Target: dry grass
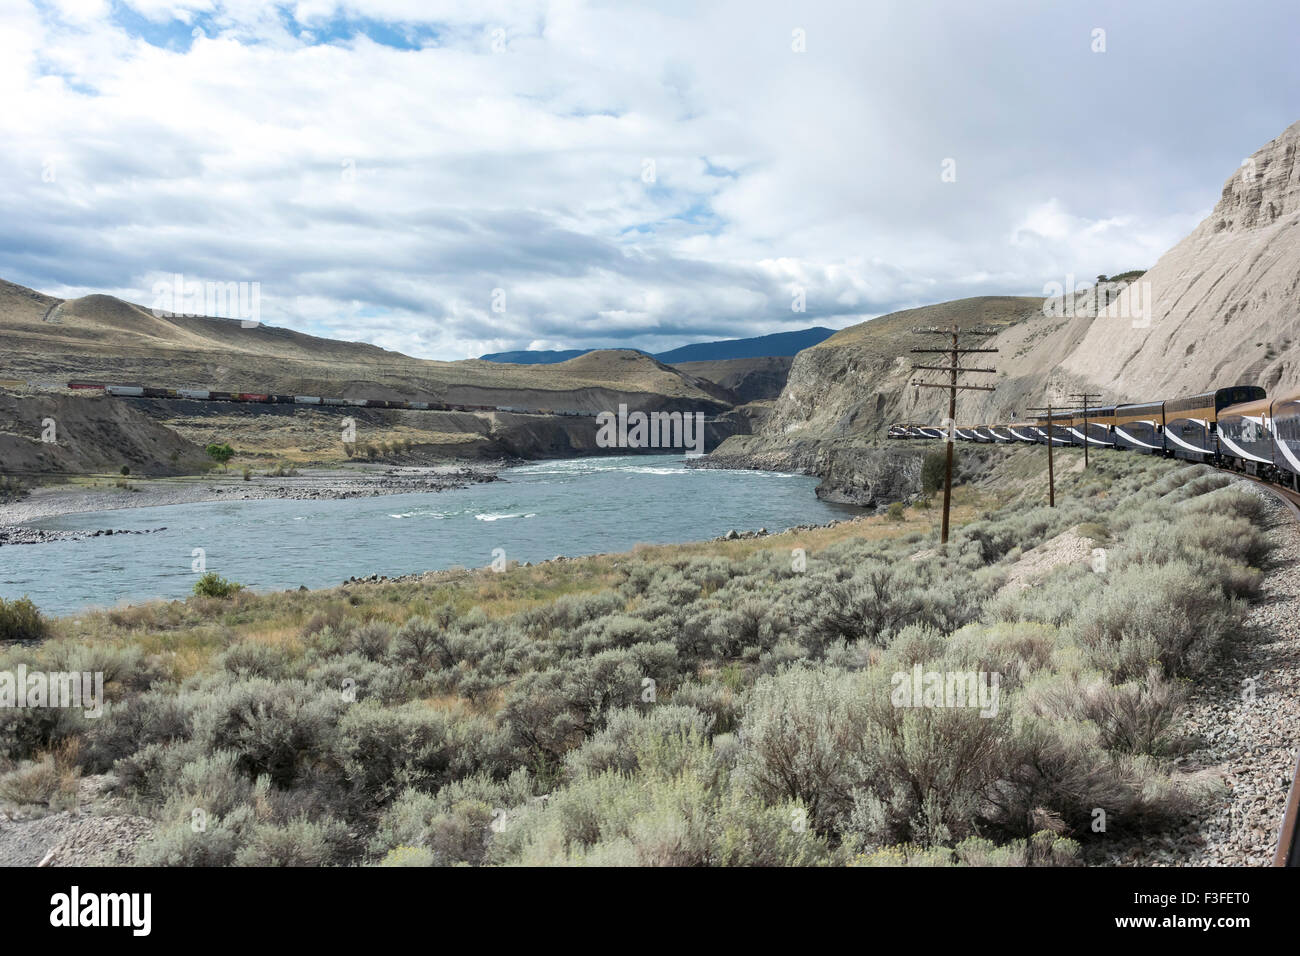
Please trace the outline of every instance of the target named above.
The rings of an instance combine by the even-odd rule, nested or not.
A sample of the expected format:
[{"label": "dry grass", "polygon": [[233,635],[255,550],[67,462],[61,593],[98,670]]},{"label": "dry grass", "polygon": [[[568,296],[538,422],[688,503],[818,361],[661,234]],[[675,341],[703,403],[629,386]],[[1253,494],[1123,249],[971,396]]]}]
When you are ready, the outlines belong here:
[{"label": "dry grass", "polygon": [[55,809],[62,809],[76,805],[81,774],[81,738],[71,737],[63,740],[52,750],[0,776],[0,800],[21,806],[42,805]]}]

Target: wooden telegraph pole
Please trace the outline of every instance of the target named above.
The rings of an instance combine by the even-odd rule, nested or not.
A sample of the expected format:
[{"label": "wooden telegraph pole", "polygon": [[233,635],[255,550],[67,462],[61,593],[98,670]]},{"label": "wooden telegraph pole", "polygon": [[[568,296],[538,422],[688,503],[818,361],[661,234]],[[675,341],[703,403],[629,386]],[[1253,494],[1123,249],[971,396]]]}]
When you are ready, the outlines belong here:
[{"label": "wooden telegraph pole", "polygon": [[961,331],[955,322],[949,329],[931,328],[912,328],[913,334],[949,336],[951,344],[944,348],[911,348],[912,353],[928,353],[948,356],[948,364],[931,366],[915,365],[912,371],[936,371],[948,373],[949,382],[912,381],[912,386],[946,389],[949,394],[946,443],[946,463],[941,538],[941,543],[946,545],[949,536],[951,495],[955,432],[956,396],[959,390],[995,391],[993,387],[959,384],[959,373],[995,373],[997,369],[960,367],[960,355],[975,353],[997,353],[997,349],[961,347],[961,335],[982,336],[994,334],[996,330],[967,329]]},{"label": "wooden telegraph pole", "polygon": [[1046,413],[1047,419],[1047,438],[1049,473],[1049,507],[1054,507],[1054,469],[1053,446],[1054,442],[1053,435],[1053,406],[1050,404],[1044,407],[1035,407],[1027,410],[1031,412]]},{"label": "wooden telegraph pole", "polygon": [[1083,403],[1084,436],[1084,448],[1085,470],[1088,466],[1090,439],[1088,429],[1088,416],[1089,406],[1100,400],[1102,396],[1098,393],[1088,393],[1074,393],[1070,397]]}]

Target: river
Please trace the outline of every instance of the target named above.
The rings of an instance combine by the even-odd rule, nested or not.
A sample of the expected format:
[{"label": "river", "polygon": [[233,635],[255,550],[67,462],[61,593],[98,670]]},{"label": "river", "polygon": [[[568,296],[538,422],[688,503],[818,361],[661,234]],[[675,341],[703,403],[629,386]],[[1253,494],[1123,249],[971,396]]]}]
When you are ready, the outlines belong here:
[{"label": "river", "polygon": [[352,576],[397,575],[462,566],[479,567],[491,564],[498,548],[508,560],[528,561],[628,550],[638,543],[673,543],[719,537],[731,529],[776,531],[860,514],[860,509],[820,501],[814,494],[817,478],[768,472],[686,469],[680,455],[588,458],[539,462],[505,470],[500,481],[447,491],[337,500],[257,500],[212,502],[67,515],[36,522],[37,527],[57,529],[167,529],[159,532],[0,548],[0,597],[28,596],[47,614],[69,614],[85,608],[188,596],[195,581],[196,548],[201,550],[206,569],[258,591],[330,587]]}]

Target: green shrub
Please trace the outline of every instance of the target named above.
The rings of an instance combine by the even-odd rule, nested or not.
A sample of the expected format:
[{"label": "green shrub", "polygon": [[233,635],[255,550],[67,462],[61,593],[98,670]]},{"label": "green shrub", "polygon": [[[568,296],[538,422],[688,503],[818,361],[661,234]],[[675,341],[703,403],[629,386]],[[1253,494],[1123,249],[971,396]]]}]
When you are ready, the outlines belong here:
[{"label": "green shrub", "polygon": [[221,867],[233,865],[241,839],[241,834],[234,821],[210,820],[202,831],[196,831],[189,819],[167,824],[137,850],[136,863],[143,866],[176,867]]},{"label": "green shrub", "polygon": [[193,587],[193,592],[196,596],[218,598],[226,598],[231,596],[242,589],[242,585],[226,580],[214,572],[206,572],[196,581]]},{"label": "green shrub", "polygon": [[340,724],[335,754],[346,779],[360,799],[380,804],[386,803],[400,791],[410,788],[433,791],[446,782],[453,760],[452,743],[447,717],[416,702],[390,709],[371,701],[361,701],[349,707]]},{"label": "green shrub", "polygon": [[711,728],[711,720],[693,708],[671,704],[659,704],[644,712],[631,708],[616,710],[611,714],[605,727],[586,741],[581,747],[568,753],[564,762],[572,775],[595,774],[610,768],[633,774],[640,767],[641,761],[654,753],[663,742],[692,733],[705,737]]},{"label": "green shrub", "polygon": [[35,707],[20,708],[3,706],[0,710],[0,757],[15,760],[30,758],[47,749],[68,733],[72,711],[63,708]]},{"label": "green shrub", "polygon": [[289,678],[292,665],[292,656],[286,648],[257,641],[242,641],[229,647],[219,660],[222,667],[233,676],[241,678],[259,677],[275,680]]},{"label": "green shrub", "polygon": [[[946,474],[947,460],[947,448],[933,448],[926,453],[922,463],[921,482],[923,492],[928,495],[932,495],[944,487]],[[954,470],[957,465],[957,454],[954,448]]]},{"label": "green shrub", "polygon": [[321,691],[300,681],[274,681],[256,678],[218,688],[197,699],[193,716],[195,741],[201,744],[205,752],[231,750],[237,755],[237,767],[249,780],[265,773],[277,787],[290,788],[310,767],[330,754],[341,714],[347,706],[338,691]]},{"label": "green shrub", "polygon": [[356,628],[351,635],[351,649],[370,661],[379,661],[387,655],[396,633],[396,629],[386,621],[370,621]]},{"label": "green shrub", "polygon": [[151,744],[167,744],[188,739],[192,731],[190,704],[183,698],[167,689],[146,692],[122,702],[109,702],[102,718],[89,722],[86,764],[90,772],[104,772],[112,768],[117,761],[130,757]]},{"label": "green shrub", "polygon": [[396,634],[390,645],[390,654],[396,663],[415,672],[444,669],[455,663],[446,627],[433,618],[416,616],[409,619]]},{"label": "green shrub", "polygon": [[1245,617],[1245,604],[1224,594],[1220,587],[1208,583],[1196,569],[1178,560],[1156,566],[1133,565],[1111,573],[1106,587],[1082,602],[1068,631],[1083,649],[1087,663],[1112,675],[1118,682],[1143,677],[1153,662],[1159,664],[1168,677],[1199,677],[1209,669],[1231,637],[1240,631]]},{"label": "green shrub", "polygon": [[30,642],[44,640],[50,633],[49,625],[31,600],[25,596],[21,598],[9,599],[0,598],[0,641],[17,641]]},{"label": "green shrub", "polygon": [[254,826],[247,840],[236,852],[234,862],[236,866],[317,867],[328,865],[336,861],[346,838],[346,828],[339,822],[328,818],[311,820],[299,818],[284,824],[260,823]]},{"label": "green shrub", "polygon": [[417,847],[428,852],[427,863],[406,865],[448,865],[482,862],[493,834],[506,826],[511,815],[518,816],[517,809],[532,798],[532,780],[526,770],[514,771],[505,781],[497,781],[483,774],[463,778],[443,787],[435,794],[409,789],[401,793],[381,816],[369,849],[376,854],[391,853],[404,847]]},{"label": "green shrub", "polygon": [[53,805],[59,797],[75,802],[77,774],[62,772],[51,754],[39,760],[26,763],[7,773],[0,774],[0,800],[19,805]]},{"label": "green shrub", "polygon": [[379,865],[386,867],[427,867],[435,865],[435,858],[431,850],[421,847],[403,846],[394,847],[384,856]]},{"label": "green shrub", "polygon": [[1098,728],[1102,745],[1108,750],[1136,754],[1164,754],[1172,748],[1170,733],[1187,697],[1186,688],[1166,679],[1154,668],[1144,678],[1113,686],[1098,676],[1086,678],[1076,674],[1060,675],[1034,686],[1029,693],[1030,705],[1040,714],[1090,721]]},{"label": "green shrub", "polygon": [[854,759],[862,760],[871,727],[863,702],[864,678],[834,671],[795,667],[777,675],[761,679],[752,690],[741,728],[744,745],[738,767],[742,787],[768,805],[795,800],[807,809],[811,826],[823,833],[834,827],[851,806],[854,783]]}]

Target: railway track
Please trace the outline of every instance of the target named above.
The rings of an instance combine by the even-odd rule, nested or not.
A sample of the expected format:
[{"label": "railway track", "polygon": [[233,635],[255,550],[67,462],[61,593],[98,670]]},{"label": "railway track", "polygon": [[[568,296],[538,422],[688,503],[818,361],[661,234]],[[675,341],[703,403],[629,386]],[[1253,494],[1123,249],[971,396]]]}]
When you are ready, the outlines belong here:
[{"label": "railway track", "polygon": [[[1298,754],[1293,773],[1273,860],[1274,867],[1300,867],[1300,754]],[[1300,524],[1300,492],[1249,473],[1242,468],[1216,465],[1224,473],[1254,482],[1281,500],[1296,520]],[[942,437],[942,428],[904,425],[892,427],[890,437],[936,439]],[[968,441],[990,441],[990,438],[981,438],[971,433],[971,429],[961,430],[953,428],[961,439]],[[1232,443],[1233,454],[1226,455],[1230,459],[1236,459],[1240,446]],[[1242,456],[1258,461],[1266,461],[1260,456]],[[1224,455],[1216,455],[1217,460],[1223,460]],[[1288,457],[1295,458],[1293,452]],[[1072,444],[1066,441],[1061,444]]]},{"label": "railway track", "polygon": [[[1298,755],[1279,832],[1273,863],[1274,867],[1300,867],[1300,755]],[[1300,494],[1254,477],[1226,468],[1229,473],[1251,480],[1276,496],[1286,505],[1294,518],[1300,524]]]}]

